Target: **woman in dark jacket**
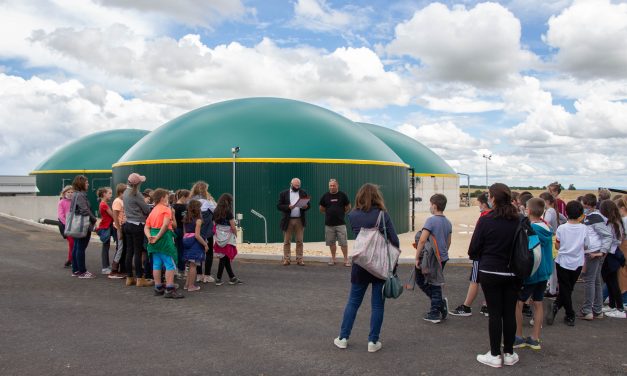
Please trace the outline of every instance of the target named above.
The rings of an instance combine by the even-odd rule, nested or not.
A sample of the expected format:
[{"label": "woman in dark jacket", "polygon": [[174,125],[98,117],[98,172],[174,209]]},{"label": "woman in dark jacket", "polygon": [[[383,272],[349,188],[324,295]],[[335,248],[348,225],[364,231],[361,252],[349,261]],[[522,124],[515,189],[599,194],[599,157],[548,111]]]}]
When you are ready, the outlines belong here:
[{"label": "woman in dark jacket", "polygon": [[97,219],[91,209],[90,203],[87,198],[87,191],[89,184],[87,177],[83,175],[78,175],[73,180],[72,185],[74,192],[72,199],[76,199],[76,204],[75,215],[89,216],[90,225],[86,235],[81,238],[75,236],[72,252],[72,276],[76,276],[81,279],[88,279],[95,278],[95,275],[86,270],[85,253],[88,244]]},{"label": "woman in dark jacket", "polygon": [[[370,332],[368,339],[368,352],[377,352],[381,347],[379,336],[383,320],[384,308],[384,300],[382,290],[385,281],[374,276],[360,266],[353,263],[351,274],[351,288],[349,298],[344,313],[339,336],[334,340],[334,344],[343,350],[348,346],[348,341],[357,313],[369,284],[372,284]],[[358,192],[355,199],[356,207],[347,215],[353,231],[357,236],[362,228],[371,228],[375,227],[380,212],[383,211],[388,240],[393,245],[399,248],[399,240],[385,207],[383,198],[377,186],[367,183],[362,186]],[[379,224],[380,232],[384,233],[383,222]]]},{"label": "woman in dark jacket", "polygon": [[[468,253],[471,260],[479,260],[479,268],[481,285],[487,304],[489,315],[489,325],[490,351],[485,354],[478,355],[477,360],[482,363],[499,369],[503,364],[512,365],[518,362],[518,356],[513,350],[516,327],[515,314],[518,292],[522,282],[510,271],[509,262],[516,230],[520,220],[518,210],[511,203],[511,191],[505,184],[495,183],[489,189],[489,204],[493,211],[479,219],[472,237]],[[501,336],[503,341],[503,356],[501,356]]]}]

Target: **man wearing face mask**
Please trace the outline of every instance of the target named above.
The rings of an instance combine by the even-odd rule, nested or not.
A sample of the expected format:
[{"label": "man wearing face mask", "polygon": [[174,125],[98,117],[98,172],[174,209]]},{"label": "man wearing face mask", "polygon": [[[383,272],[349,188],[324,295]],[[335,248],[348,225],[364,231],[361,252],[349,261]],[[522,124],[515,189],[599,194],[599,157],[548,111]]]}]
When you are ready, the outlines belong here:
[{"label": "man wearing face mask", "polygon": [[291,240],[294,235],[296,238],[296,260],[298,265],[304,266],[303,255],[303,246],[304,228],[306,224],[305,212],[311,207],[309,201],[304,205],[298,204],[300,199],[307,199],[308,195],[301,187],[301,180],[294,177],[291,181],[291,185],[290,189],[281,192],[279,196],[277,207],[283,214],[280,224],[280,226],[284,234],[284,256],[282,264],[286,266],[291,264]]}]

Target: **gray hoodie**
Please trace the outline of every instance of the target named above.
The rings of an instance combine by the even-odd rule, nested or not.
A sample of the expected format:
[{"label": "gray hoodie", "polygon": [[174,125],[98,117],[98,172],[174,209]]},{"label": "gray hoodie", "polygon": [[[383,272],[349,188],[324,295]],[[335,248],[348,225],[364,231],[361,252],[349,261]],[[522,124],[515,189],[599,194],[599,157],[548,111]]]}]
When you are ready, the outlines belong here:
[{"label": "gray hoodie", "polygon": [[589,246],[585,253],[601,252],[607,254],[611,248],[613,237],[611,230],[607,225],[607,220],[598,210],[594,210],[586,215],[583,222],[586,226],[587,233],[589,238]]},{"label": "gray hoodie", "polygon": [[[420,270],[415,271],[418,273],[422,273],[427,283],[436,286],[440,286],[445,283],[442,266],[438,255],[436,251],[436,247],[433,241],[434,236],[430,235],[423,249],[420,261]],[[416,245],[420,238],[422,231],[418,231],[415,237]]]},{"label": "gray hoodie", "polygon": [[138,190],[134,195],[131,187],[127,187],[123,195],[124,210],[126,217],[127,222],[132,222],[145,224],[147,216],[150,212],[149,206],[145,202],[142,193]]}]

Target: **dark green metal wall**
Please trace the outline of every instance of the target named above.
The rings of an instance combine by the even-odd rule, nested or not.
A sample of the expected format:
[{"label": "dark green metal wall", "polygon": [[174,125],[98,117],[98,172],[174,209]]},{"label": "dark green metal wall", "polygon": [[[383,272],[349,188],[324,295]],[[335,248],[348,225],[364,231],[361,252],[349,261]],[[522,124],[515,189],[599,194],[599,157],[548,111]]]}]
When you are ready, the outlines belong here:
[{"label": "dark green metal wall", "polygon": [[[75,177],[80,174],[74,173],[53,173],[41,174],[33,173],[36,177],[36,184],[39,191],[38,196],[58,196],[65,185],[70,185]],[[98,188],[106,186],[111,186],[112,177],[111,173],[89,173],[84,174],[89,180],[89,185],[88,197],[93,211],[97,214],[98,204],[96,193]]]},{"label": "dark green metal wall", "polygon": [[[279,225],[281,214],[276,207],[280,191],[287,189],[293,176],[301,179],[303,187],[312,198],[312,207],[307,213],[307,227],[305,231],[305,242],[324,241],[324,215],[318,211],[318,201],[323,194],[328,191],[328,180],[333,177],[339,181],[340,189],[345,192],[353,203],[356,192],[362,184],[368,182],[380,185],[386,204],[396,229],[400,233],[409,231],[408,198],[408,172],[406,167],[375,165],[310,163],[245,163],[236,164],[236,211],[245,215],[241,224],[244,230],[244,240],[256,243],[264,242],[263,221],[250,213],[251,208],[267,217],[268,227],[268,241],[273,243],[282,242],[282,235]],[[205,180],[209,185],[209,190],[216,199],[223,193],[232,193],[232,163],[191,163],[187,164],[154,164],[113,167],[113,185],[126,181],[127,176],[133,171],[146,176],[147,180],[141,188],[190,189],[193,183],[199,180]]]}]

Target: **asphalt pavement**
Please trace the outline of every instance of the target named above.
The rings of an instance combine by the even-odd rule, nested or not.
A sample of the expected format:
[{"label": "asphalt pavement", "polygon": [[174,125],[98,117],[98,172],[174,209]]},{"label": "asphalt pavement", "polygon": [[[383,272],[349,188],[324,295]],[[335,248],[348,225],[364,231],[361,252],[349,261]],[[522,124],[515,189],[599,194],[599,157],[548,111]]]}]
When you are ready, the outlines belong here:
[{"label": "asphalt pavement", "polygon": [[[376,353],[367,353],[370,301],[368,293],[358,315],[347,350],[339,350],[333,344],[333,338],[337,336],[350,285],[350,269],[339,265],[331,267],[323,263],[284,267],[275,262],[235,260],[234,271],[246,284],[217,286],[204,284],[199,292],[187,293],[185,299],[169,300],[153,296],[151,288],[125,287],[122,280],[111,280],[101,275],[91,281],[72,278],[69,270],[62,267],[67,251],[66,244],[58,234],[0,217],[0,375],[390,375],[627,375],[627,320],[607,318],[591,322],[578,321],[575,328],[565,327],[559,315],[554,326],[543,328],[541,350],[519,349],[520,362],[512,367],[493,369],[478,363],[474,357],[489,350],[487,329],[488,320],[478,314],[479,300],[474,305],[475,314],[468,318],[451,317],[441,324],[431,324],[420,319],[430,303],[420,291],[405,291],[398,300],[387,300],[381,338],[383,349]],[[452,309],[463,300],[467,288],[469,267],[450,265],[445,272],[447,283],[445,291]],[[87,267],[92,272],[100,272],[100,243],[92,240],[87,251]],[[575,304],[582,301],[582,285],[576,285]],[[401,266],[401,278],[407,278],[410,270],[408,266]],[[524,333],[531,332],[527,324]]]}]

